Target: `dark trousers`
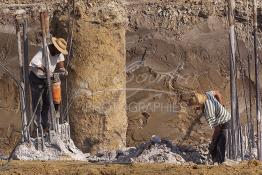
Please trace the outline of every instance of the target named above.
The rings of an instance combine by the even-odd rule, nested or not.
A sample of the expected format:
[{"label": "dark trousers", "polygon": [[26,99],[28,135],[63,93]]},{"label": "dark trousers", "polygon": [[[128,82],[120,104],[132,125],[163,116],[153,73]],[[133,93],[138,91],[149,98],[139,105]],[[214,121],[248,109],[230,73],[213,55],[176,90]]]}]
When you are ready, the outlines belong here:
[{"label": "dark trousers", "polygon": [[[29,77],[30,83],[32,100],[32,104],[33,112],[36,108],[36,112],[35,114],[38,120],[40,120],[43,127],[43,129],[48,129],[49,127],[48,119],[50,107],[48,92],[48,88],[46,84],[46,80],[44,79],[39,78],[32,72],[31,71]],[[38,105],[37,105],[39,98],[40,100],[40,101]]]},{"label": "dark trousers", "polygon": [[221,164],[222,163],[225,161],[225,157],[226,145],[227,140],[226,139],[226,132],[223,128],[217,138],[217,139],[214,144],[215,144],[215,146],[212,152],[211,153],[212,158],[213,162],[216,162]]},{"label": "dark trousers", "polygon": [[225,123],[220,126],[221,128],[221,130],[217,138],[214,142],[214,148],[210,151],[212,158],[213,162],[222,163],[225,161],[225,155],[226,149],[227,137],[226,138],[227,131],[228,127],[229,129],[230,122],[226,122],[228,123]]}]

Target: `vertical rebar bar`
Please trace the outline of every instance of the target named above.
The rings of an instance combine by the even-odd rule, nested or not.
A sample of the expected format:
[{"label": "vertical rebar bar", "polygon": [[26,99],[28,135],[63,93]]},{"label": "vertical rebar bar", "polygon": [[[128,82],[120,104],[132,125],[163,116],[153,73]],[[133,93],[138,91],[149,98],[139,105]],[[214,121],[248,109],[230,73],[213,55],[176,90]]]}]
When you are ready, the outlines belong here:
[{"label": "vertical rebar bar", "polygon": [[[37,118],[36,119],[35,118],[33,122],[36,128],[36,136],[37,146],[37,150],[40,150],[40,145],[39,132],[39,122],[38,124],[36,120],[39,120]],[[41,124],[40,123],[40,125],[41,125]]]},{"label": "vertical rebar bar", "polygon": [[[241,141],[242,137],[241,139],[242,135],[241,137],[241,125],[240,120],[239,105],[238,93],[238,89],[236,85],[236,95],[237,93],[236,100],[236,127],[235,134],[237,138],[237,143],[239,143],[235,146],[237,146],[237,159],[240,155],[241,157],[242,152]],[[236,81],[237,79],[237,74],[235,79]],[[235,70],[235,75],[237,71],[238,70]]]},{"label": "vertical rebar bar", "polygon": [[[75,0],[72,1],[73,14],[71,26],[70,25],[70,21],[69,23],[68,34],[69,32],[68,43],[69,45],[68,52],[69,50],[68,54],[66,66],[66,68],[67,70],[70,62],[70,59],[72,55],[72,48],[73,36],[75,21],[75,15],[76,11],[75,6]],[[68,79],[66,76],[65,81],[65,92],[66,90],[65,96],[66,94],[65,100],[66,98],[65,112],[62,112],[67,115],[65,116],[63,116],[63,122],[65,121],[65,117],[66,117],[66,123],[70,124],[69,111],[68,113],[69,107],[69,103],[68,86]],[[67,132],[69,136],[65,138],[68,138],[68,142],[70,142],[70,125],[68,125],[67,130]],[[71,16],[69,11],[70,20],[71,22]]]},{"label": "vertical rebar bar", "polygon": [[250,134],[247,126],[245,126],[245,153],[248,153],[249,156],[251,153],[251,149]]},{"label": "vertical rebar bar", "polygon": [[24,57],[23,61],[24,69],[23,68],[24,74],[24,85],[25,91],[24,89],[25,95],[25,104],[27,116],[31,116],[30,101],[30,93],[29,76],[29,52],[28,29],[28,24],[27,19],[24,19],[23,26],[23,43]]},{"label": "vertical rebar bar", "polygon": [[49,27],[48,12],[42,12],[40,13],[41,27],[42,31],[43,47],[43,57],[45,61],[46,74],[47,80],[48,92],[50,107],[49,114],[49,118],[51,123],[49,132],[56,129],[55,124],[54,115],[53,117],[54,112],[53,101],[51,87],[51,83],[50,66],[49,68],[50,63],[48,47],[47,42],[47,34],[49,31]]},{"label": "vertical rebar bar", "polygon": [[22,48],[21,33],[22,35],[21,26],[21,21],[20,19],[16,19],[16,29],[17,41],[18,57],[20,73],[20,86],[23,88],[19,88],[20,100],[21,116],[21,120],[22,126],[21,124],[22,130],[21,128],[22,138],[22,142],[29,141],[29,138],[28,131],[29,130],[25,129],[27,125],[27,116],[25,102],[24,82],[23,69]]},{"label": "vertical rebar bar", "polygon": [[242,138],[243,150],[244,154],[245,154],[248,147],[248,146],[247,137],[246,139],[247,135],[247,131],[246,130],[248,126],[247,125],[243,125],[242,128]]},{"label": "vertical rebar bar", "polygon": [[230,154],[229,158],[232,158],[233,156],[232,142],[232,133],[231,135],[232,131],[231,129],[228,129],[228,137],[231,138],[227,141],[229,141],[229,147],[230,145],[229,150],[230,151],[229,154],[230,152],[229,156]]},{"label": "vertical rebar bar", "polygon": [[255,0],[253,0],[253,14],[254,19],[253,23],[254,27],[254,52],[255,64],[255,68],[256,92],[256,106],[257,130],[257,148],[258,160],[261,160],[262,162],[262,154],[261,150],[262,144],[262,140],[261,135],[262,137],[261,128],[261,105],[260,92],[259,73],[259,60],[257,50],[257,29],[258,25],[257,20],[257,1]]},{"label": "vertical rebar bar", "polygon": [[228,155],[230,154],[229,149],[229,131],[230,130],[226,129],[226,135],[225,133],[226,137],[226,158],[227,160],[230,156]]},{"label": "vertical rebar bar", "polygon": [[234,19],[235,1],[233,0],[228,0],[228,4],[229,10],[228,9],[229,15],[228,15],[230,30],[229,28],[230,38],[230,52],[231,50],[230,59],[230,82],[231,102],[231,137],[231,143],[232,159],[236,159],[237,157],[237,147],[238,149],[237,142],[238,138],[236,134],[236,129],[237,131],[236,124],[236,119],[237,103],[236,84],[236,79],[235,81],[236,76],[235,69],[236,68],[235,64],[236,52],[236,48],[234,24]]},{"label": "vertical rebar bar", "polygon": [[[52,85],[51,76],[51,71],[49,65],[51,64],[49,48],[48,47],[47,41],[46,43],[46,51],[47,55],[46,59],[48,63],[47,64],[47,68],[50,73],[48,76],[47,74],[48,89],[50,96],[49,94],[50,102],[50,106],[51,120],[53,128],[54,131],[57,132],[57,130],[59,122],[57,122],[55,115],[55,110],[52,95]],[[48,37],[50,37],[49,30],[49,16],[48,12],[44,12],[44,19],[45,35],[46,42]]]},{"label": "vertical rebar bar", "polygon": [[240,149],[240,153],[242,161],[244,160],[244,154],[243,139],[243,129],[242,131],[243,127],[241,125],[239,128],[239,137]]},{"label": "vertical rebar bar", "polygon": [[39,126],[40,129],[41,139],[42,151],[46,150],[45,149],[45,142],[43,128],[42,123],[42,119],[43,118],[39,117],[38,121],[40,128]]},{"label": "vertical rebar bar", "polygon": [[249,85],[249,109],[250,117],[250,121],[247,121],[250,123],[250,127],[249,136],[250,140],[249,140],[251,147],[249,151],[251,152],[251,148],[254,148],[255,147],[254,132],[254,125],[253,121],[252,108],[252,93],[251,78],[251,61],[252,55],[249,54],[248,57],[248,69]]}]

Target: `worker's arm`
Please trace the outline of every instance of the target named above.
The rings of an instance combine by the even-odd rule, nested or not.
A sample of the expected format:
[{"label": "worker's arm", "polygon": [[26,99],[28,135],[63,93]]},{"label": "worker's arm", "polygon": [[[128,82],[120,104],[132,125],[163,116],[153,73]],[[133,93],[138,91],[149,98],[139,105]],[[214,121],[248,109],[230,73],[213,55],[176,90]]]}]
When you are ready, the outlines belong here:
[{"label": "worker's arm", "polygon": [[219,91],[213,91],[214,98],[215,97],[218,101],[219,103],[223,105],[222,95],[221,95]]},{"label": "worker's arm", "polygon": [[46,68],[43,66],[35,66],[36,69],[40,69],[41,71],[46,72]]},{"label": "worker's arm", "polygon": [[64,61],[60,61],[62,62],[58,62],[56,66],[57,71],[60,72],[64,73],[65,77],[66,75],[67,77],[68,73],[64,66]]}]

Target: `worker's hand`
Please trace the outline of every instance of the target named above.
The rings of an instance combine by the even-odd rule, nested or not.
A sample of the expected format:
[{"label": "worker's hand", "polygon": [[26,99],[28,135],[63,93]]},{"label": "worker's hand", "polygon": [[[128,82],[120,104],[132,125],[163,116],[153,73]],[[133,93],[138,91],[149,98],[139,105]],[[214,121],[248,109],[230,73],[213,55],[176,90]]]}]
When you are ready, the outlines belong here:
[{"label": "worker's hand", "polygon": [[214,96],[217,100],[219,103],[223,105],[223,100],[222,96],[219,91],[214,91]]},{"label": "worker's hand", "polygon": [[60,71],[58,72],[64,76],[68,76],[68,72],[65,68],[61,68],[57,71]]}]

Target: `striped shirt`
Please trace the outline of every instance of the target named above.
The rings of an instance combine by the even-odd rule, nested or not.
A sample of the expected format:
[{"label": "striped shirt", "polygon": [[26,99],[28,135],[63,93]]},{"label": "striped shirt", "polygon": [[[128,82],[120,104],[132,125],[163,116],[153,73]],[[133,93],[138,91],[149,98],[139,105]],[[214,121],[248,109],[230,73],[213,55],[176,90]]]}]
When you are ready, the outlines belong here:
[{"label": "striped shirt", "polygon": [[213,128],[221,124],[223,124],[227,122],[231,119],[231,115],[217,100],[214,96],[214,91],[208,91],[210,92],[206,92],[207,99],[204,104],[204,115],[207,121],[211,128]]}]

